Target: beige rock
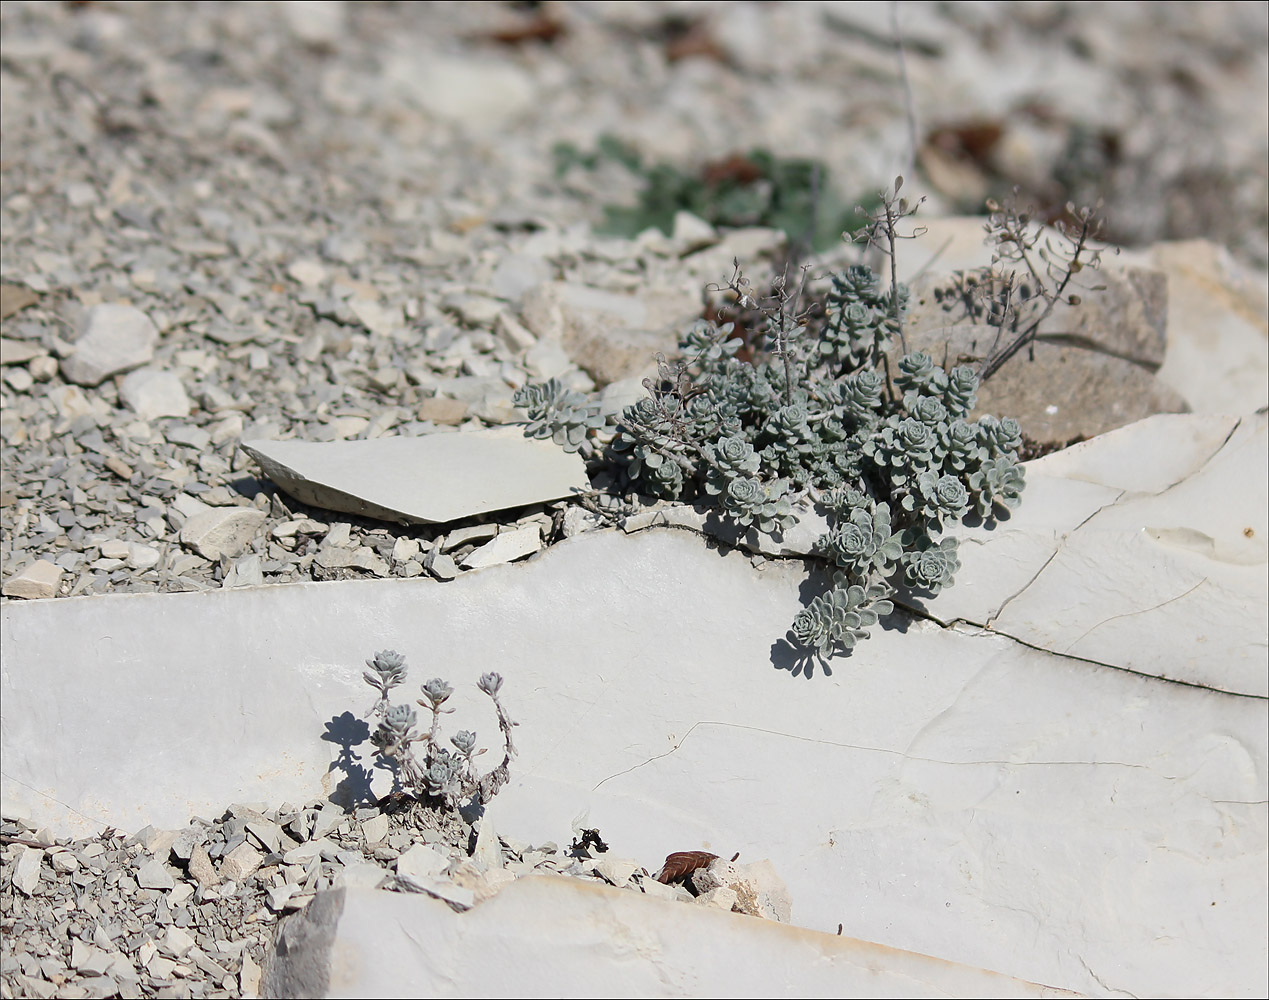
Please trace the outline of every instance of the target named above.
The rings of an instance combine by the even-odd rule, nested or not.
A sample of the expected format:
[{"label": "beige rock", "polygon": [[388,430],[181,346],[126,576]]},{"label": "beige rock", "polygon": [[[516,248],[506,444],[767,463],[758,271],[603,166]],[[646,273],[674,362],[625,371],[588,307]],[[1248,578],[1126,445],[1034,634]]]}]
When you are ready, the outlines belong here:
[{"label": "beige rock", "polygon": [[245,441],[241,447],[259,463],[265,475],[291,495],[313,506],[405,523],[440,523],[483,513],[556,499],[590,488],[581,457],[567,453],[550,442],[526,439],[520,425],[456,434],[436,434],[415,438],[387,437],[366,441],[319,443],[292,441]]},{"label": "beige rock", "polygon": [[222,859],[220,869],[220,876],[224,879],[228,879],[240,883],[258,869],[265,856],[245,842],[237,847]]},{"label": "beige rock", "polygon": [[747,864],[738,864],[718,858],[711,862],[708,866],[693,873],[692,881],[702,895],[722,889],[730,890],[735,896],[732,908],[741,913],[786,923],[791,919],[791,899],[786,886],[768,860]]},{"label": "beige rock", "polygon": [[5,338],[0,338],[0,365],[8,366],[25,364],[36,358],[44,357],[49,353],[39,344]]},{"label": "beige rock", "polygon": [[1249,414],[1269,403],[1269,313],[1265,280],[1241,268],[1225,249],[1204,240],[1158,244],[1149,251],[1149,262],[1168,276],[1167,322],[1169,333],[1168,353],[1158,378],[1178,392],[1196,412]]},{"label": "beige rock", "polygon": [[680,329],[701,313],[699,297],[677,289],[660,290],[658,294],[628,295],[568,282],[547,282],[525,293],[521,303],[521,318],[537,338],[554,340],[561,344],[577,364],[601,386],[645,371],[657,351],[670,356],[676,350]]},{"label": "beige rock", "polygon": [[[1166,346],[1166,296],[1163,277],[1158,272],[1135,268],[1104,269],[1095,276],[1105,290],[1083,292],[1079,306],[1060,305],[1045,321],[1033,346],[1017,353],[981,386],[973,417],[986,413],[1015,417],[1033,441],[1065,443],[1076,437],[1091,437],[1158,413],[1185,412],[1186,400],[1154,376],[1164,359]],[[945,273],[918,278],[912,285],[912,306],[905,326],[908,351],[924,351],[946,366],[963,363],[975,366],[1010,340],[1011,334],[980,323],[980,317],[969,314],[964,297],[950,293],[952,285]],[[891,352],[892,370],[903,351],[897,343]]]},{"label": "beige rock", "polygon": [[192,848],[188,864],[188,873],[205,889],[210,888],[218,884],[221,880],[204,846],[200,844]]},{"label": "beige rock", "polygon": [[180,542],[207,559],[216,560],[223,555],[231,558],[241,554],[266,520],[266,515],[261,511],[248,507],[235,506],[223,508],[212,508],[195,514],[189,518],[181,528]]},{"label": "beige rock", "polygon": [[5,582],[3,589],[4,596],[28,599],[37,599],[57,597],[63,573],[61,567],[45,559],[40,559],[25,568]]}]

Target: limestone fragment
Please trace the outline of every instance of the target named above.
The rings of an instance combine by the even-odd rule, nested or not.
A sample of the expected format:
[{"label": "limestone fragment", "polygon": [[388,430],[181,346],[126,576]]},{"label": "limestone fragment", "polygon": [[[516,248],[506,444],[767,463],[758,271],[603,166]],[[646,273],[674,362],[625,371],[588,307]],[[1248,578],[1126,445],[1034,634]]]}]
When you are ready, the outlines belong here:
[{"label": "limestone fragment", "polygon": [[[741,913],[787,923],[791,916],[791,901],[787,888],[768,860],[748,864],[738,864],[717,858],[706,867],[693,872],[692,883],[702,896],[720,889],[730,890],[736,896],[732,909]],[[720,894],[711,901],[715,902],[725,897]]]},{"label": "limestone fragment", "polygon": [[62,362],[62,371],[68,381],[84,386],[95,386],[111,375],[144,365],[152,358],[159,336],[158,329],[146,314],[133,306],[116,304],[99,304],[88,310],[83,325],[83,332],[75,344],[74,352]]},{"label": "limestone fragment", "polygon": [[58,594],[63,572],[61,567],[45,559],[40,559],[28,566],[5,582],[3,589],[3,596],[32,599],[54,598]]},{"label": "limestone fragment", "polygon": [[162,417],[185,417],[190,414],[191,406],[189,398],[180,379],[173,373],[150,369],[140,369],[125,377],[120,387],[120,397],[141,419],[149,421]]},{"label": "limestone fragment", "polygon": [[216,560],[224,555],[232,558],[241,553],[265,521],[266,515],[261,511],[247,507],[231,507],[227,508],[211,508],[192,515],[181,528],[180,542],[206,559]]},{"label": "limestone fragment", "polygon": [[137,873],[137,882],[142,888],[167,890],[174,886],[175,881],[165,865],[159,859],[152,859],[144,864]]},{"label": "limestone fragment", "polygon": [[558,499],[589,487],[582,458],[565,452],[551,442],[526,439],[520,426],[507,426],[459,434],[434,434],[416,438],[384,437],[369,441],[316,442],[247,440],[241,447],[259,463],[266,477],[302,502],[327,509],[404,523],[441,523],[479,514]]},{"label": "limestone fragment", "polygon": [[18,860],[13,868],[11,878],[13,885],[26,895],[31,895],[40,880],[40,868],[44,853],[42,849],[22,846]]},{"label": "limestone fragment", "polygon": [[538,524],[530,524],[520,528],[502,532],[493,539],[464,558],[462,564],[466,569],[478,569],[513,561],[524,557],[540,550],[542,546],[541,530]]}]

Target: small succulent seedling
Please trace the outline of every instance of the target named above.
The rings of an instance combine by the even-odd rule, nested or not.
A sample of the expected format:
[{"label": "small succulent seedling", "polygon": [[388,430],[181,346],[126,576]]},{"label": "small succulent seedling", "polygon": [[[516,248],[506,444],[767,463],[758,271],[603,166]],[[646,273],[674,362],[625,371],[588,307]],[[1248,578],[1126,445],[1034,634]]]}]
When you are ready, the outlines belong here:
[{"label": "small succulent seedling", "polygon": [[[451,750],[442,744],[439,734],[440,716],[454,711],[444,707],[454,688],[438,677],[420,686],[424,697],[415,703],[431,713],[430,725],[420,729],[418,711],[407,704],[391,705],[388,692],[404,683],[407,671],[404,655],[385,649],[367,661],[363,679],[380,694],[367,714],[380,720],[371,740],[378,754],[394,762],[401,784],[422,801],[430,801],[456,811],[464,802],[488,803],[509,779],[509,763],[515,752],[511,729],[517,724],[511,721],[498,697],[504,679],[494,671],[481,675],[477,687],[493,701],[504,742],[504,760],[487,774],[479,774],[473,760],[487,751],[476,748],[476,733],[462,729],[450,738]],[[415,758],[413,744],[424,743],[423,761]]]}]

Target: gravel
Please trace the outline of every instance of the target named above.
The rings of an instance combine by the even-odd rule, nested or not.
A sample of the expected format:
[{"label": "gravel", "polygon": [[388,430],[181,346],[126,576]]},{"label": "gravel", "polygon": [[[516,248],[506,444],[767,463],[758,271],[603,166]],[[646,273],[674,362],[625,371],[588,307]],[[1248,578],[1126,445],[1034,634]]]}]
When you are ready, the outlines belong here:
[{"label": "gravel", "polygon": [[555,842],[535,846],[474,828],[461,817],[391,800],[350,812],[322,800],[270,809],[258,804],[232,804],[216,821],[195,817],[184,830],[160,831],[148,826],[127,838],[109,829],[93,839],[61,840],[20,820],[5,818],[0,834],[0,993],[7,997],[233,997],[258,995],[262,967],[267,963],[279,921],[307,906],[317,892],[339,885],[363,885],[407,892],[426,892],[462,910],[490,896],[514,879],[528,874],[572,876],[688,903],[694,896],[679,886],[660,884],[636,861],[610,858],[599,835],[562,850]]},{"label": "gravel", "polygon": [[[350,5],[12,4],[0,8],[4,38],[0,271],[4,280],[1,544],[5,581],[45,561],[7,597],[163,591],[373,576],[454,575],[474,551],[444,544],[446,528],[402,529],[309,508],[280,495],[237,447],[242,438],[292,437],[313,441],[458,432],[515,418],[509,394],[528,378],[557,374],[584,389],[592,380],[556,342],[538,341],[525,317],[544,302],[604,300],[644,319],[678,315],[729,267],[732,250],[698,220],[680,219],[676,238],[649,232],[632,241],[593,234],[603,204],[633,197],[634,181],[617,168],[555,174],[551,146],[565,140],[588,150],[605,130],[640,146],[646,159],[691,164],[757,144],[825,160],[842,190],[861,194],[887,183],[904,157],[907,130],[884,13],[800,5],[549,5],[538,13],[503,4]],[[1047,174],[1055,131],[1079,122],[1121,147],[1119,161],[1094,164],[1141,240],[1199,233],[1177,221],[1188,212],[1237,249],[1264,256],[1264,11],[1256,6],[951,7],[903,5],[909,68],[923,129],[979,118],[1003,122],[994,169]],[[937,181],[933,209],[955,209],[975,192],[973,177],[938,167],[941,146],[922,161]],[[278,534],[293,521],[350,528],[343,552],[314,559],[310,533]],[[228,548],[186,502],[195,498],[244,530]],[[400,539],[418,542],[423,558],[391,559]],[[1224,199],[1216,208],[1199,203],[1214,183]],[[511,516],[559,513],[561,504]],[[1166,139],[1169,156],[1146,155]]]}]

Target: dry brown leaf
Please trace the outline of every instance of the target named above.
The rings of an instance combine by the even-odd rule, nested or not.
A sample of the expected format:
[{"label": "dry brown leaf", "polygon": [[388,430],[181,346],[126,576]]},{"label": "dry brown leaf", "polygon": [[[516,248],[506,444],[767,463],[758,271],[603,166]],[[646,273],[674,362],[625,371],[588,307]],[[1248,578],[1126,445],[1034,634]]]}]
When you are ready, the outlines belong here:
[{"label": "dry brown leaf", "polygon": [[702,851],[675,852],[667,856],[661,869],[656,876],[656,880],[664,884],[681,882],[698,869],[708,866],[713,860],[717,859],[717,855]]}]

